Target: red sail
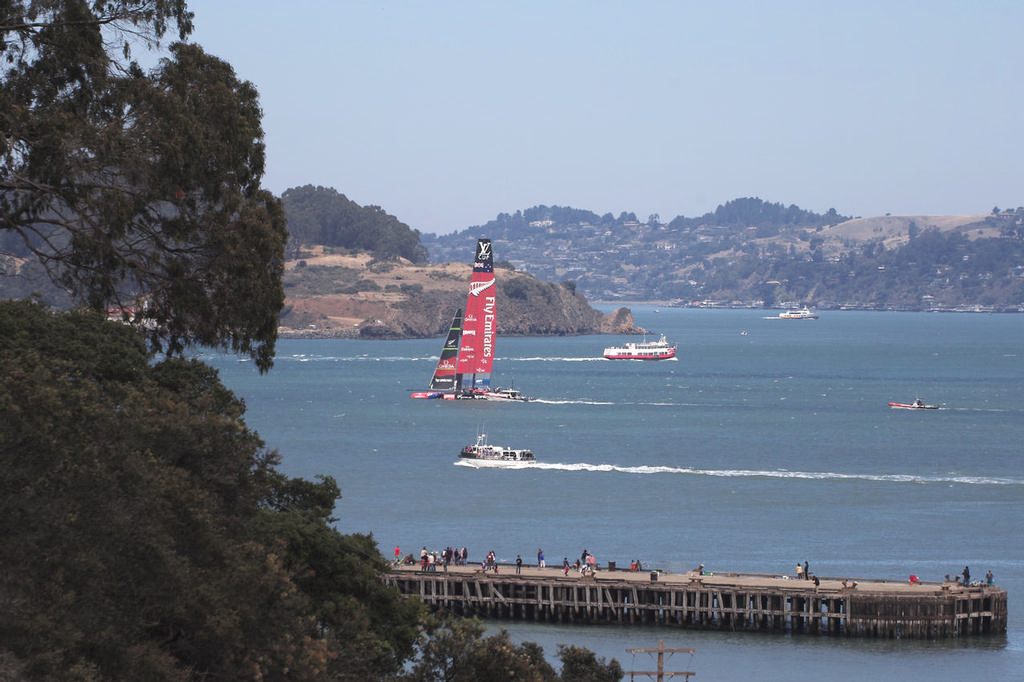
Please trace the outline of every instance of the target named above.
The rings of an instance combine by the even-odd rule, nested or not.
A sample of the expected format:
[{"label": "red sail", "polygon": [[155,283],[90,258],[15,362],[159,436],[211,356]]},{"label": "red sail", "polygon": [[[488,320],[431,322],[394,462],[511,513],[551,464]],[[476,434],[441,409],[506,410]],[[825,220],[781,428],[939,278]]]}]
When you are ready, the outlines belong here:
[{"label": "red sail", "polygon": [[495,314],[496,292],[491,243],[490,239],[478,239],[474,267],[466,307],[461,343],[459,348],[458,369],[459,374],[472,376],[473,388],[488,386],[493,364],[496,333],[496,318]]}]

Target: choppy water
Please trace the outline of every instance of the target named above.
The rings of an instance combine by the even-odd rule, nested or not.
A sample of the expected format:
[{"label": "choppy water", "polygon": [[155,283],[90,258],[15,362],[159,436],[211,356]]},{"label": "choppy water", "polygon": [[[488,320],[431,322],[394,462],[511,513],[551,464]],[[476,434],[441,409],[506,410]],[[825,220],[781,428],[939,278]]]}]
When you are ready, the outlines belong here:
[{"label": "choppy water", "polygon": [[[697,648],[695,656],[677,655],[670,670],[695,670],[703,680],[1024,680],[1024,620],[1015,597],[1024,586],[1024,315],[957,315],[849,312],[824,313],[818,321],[766,320],[762,311],[697,311],[635,306],[636,322],[680,345],[674,362],[604,361],[600,351],[619,337],[503,338],[498,340],[495,384],[513,384],[538,400],[527,404],[409,400],[408,393],[426,386],[443,339],[383,342],[281,340],[275,369],[260,378],[249,363],[232,358],[210,358],[225,382],[248,404],[247,423],[282,454],[284,471],[297,476],[332,475],[343,489],[337,514],[341,531],[373,532],[383,552],[465,544],[475,560],[491,549],[505,562],[520,554],[531,562],[542,547],[550,565],[589,549],[602,562],[639,560],[666,570],[686,570],[702,562],[711,570],[781,573],[806,560],[818,575],[902,579],[911,573],[933,581],[968,566],[977,578],[989,570],[1010,593],[1010,630],[1007,636],[957,642],[895,642],[609,627],[577,627],[504,624],[517,639],[536,641],[551,655],[559,642],[584,645],[628,668],[649,669],[651,662],[624,650],[657,645]],[[498,444],[532,448],[541,464],[509,471],[478,469],[458,464],[457,452],[483,429]],[[919,397],[943,409],[924,411],[890,410],[886,403]]]}]

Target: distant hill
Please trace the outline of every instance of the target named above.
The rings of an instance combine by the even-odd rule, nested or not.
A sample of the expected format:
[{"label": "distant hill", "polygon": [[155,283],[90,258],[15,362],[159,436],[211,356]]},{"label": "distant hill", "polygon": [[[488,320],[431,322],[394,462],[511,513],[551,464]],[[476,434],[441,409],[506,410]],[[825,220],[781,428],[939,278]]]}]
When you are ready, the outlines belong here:
[{"label": "distant hill", "polygon": [[[419,338],[441,336],[446,332],[456,309],[464,307],[472,270],[472,246],[468,249],[463,262],[431,265],[403,260],[379,261],[367,253],[348,252],[317,246],[303,251],[298,259],[287,261],[285,277],[286,306],[281,319],[281,335],[295,337]],[[597,333],[636,333],[631,314],[625,309],[607,316],[591,307],[572,285],[542,282],[531,276],[496,264],[498,335],[558,336]]]},{"label": "distant hill", "polygon": [[403,258],[415,263],[427,261],[427,253],[420,243],[420,233],[386,212],[380,206],[361,206],[331,188],[308,185],[286,190],[281,197],[288,223],[289,252],[295,255],[302,246],[318,245],[370,252],[380,260]]},{"label": "distant hill", "polygon": [[[476,238],[491,238],[509,285],[505,333],[583,333],[598,330],[586,301],[656,301],[671,305],[776,307],[795,305],[831,308],[931,310],[1024,310],[1024,208],[974,215],[848,217],[831,208],[822,214],[753,197],[734,199],[697,218],[678,216],[666,222],[655,214],[643,220],[629,212],[599,214],[585,209],[538,205],[445,236],[419,233],[377,206],[360,206],[335,190],[311,185],[287,190],[282,197],[290,231],[286,288],[289,303],[281,323],[294,333],[315,328],[395,337],[442,334],[463,293]],[[36,262],[21,257],[18,244],[0,244],[0,297],[20,298],[37,292],[45,302],[64,307],[68,297],[51,284]],[[426,264],[454,263],[451,270]],[[358,261],[338,260],[348,253]],[[531,305],[546,312],[527,312]],[[553,309],[565,316],[555,320]]]},{"label": "distant hill", "polygon": [[831,209],[823,215],[752,198],[734,200],[699,218],[678,217],[665,224],[656,215],[641,223],[633,214],[603,215],[571,208],[539,206],[512,214],[502,214],[488,224],[445,236],[424,235],[423,241],[433,261],[444,260],[477,236],[488,236],[515,267],[548,281],[573,281],[579,291],[591,301],[657,301],[675,305],[777,307],[799,304],[827,308],[932,310],[983,309],[1015,311],[1024,308],[1024,208],[985,215],[845,217]]}]

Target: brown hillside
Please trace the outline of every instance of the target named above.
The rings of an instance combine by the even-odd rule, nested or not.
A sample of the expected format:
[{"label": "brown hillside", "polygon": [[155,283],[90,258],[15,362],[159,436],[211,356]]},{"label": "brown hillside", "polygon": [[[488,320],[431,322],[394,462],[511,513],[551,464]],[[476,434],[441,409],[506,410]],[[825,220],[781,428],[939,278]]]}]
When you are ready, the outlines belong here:
[{"label": "brown hillside", "polygon": [[952,216],[882,216],[866,218],[857,218],[825,228],[817,234],[828,241],[846,241],[865,242],[882,239],[887,248],[899,246],[908,242],[911,225],[916,225],[919,231],[934,229],[944,232],[953,231],[963,231],[973,238],[982,237],[999,237],[998,229],[984,224],[986,215],[954,215]]},{"label": "brown hillside", "polygon": [[[372,338],[423,338],[444,334],[456,309],[462,307],[472,273],[471,264],[455,263],[416,265],[409,262],[375,262],[370,255],[333,253],[320,246],[303,252],[301,257],[286,263],[284,280],[286,301],[279,331],[281,336],[338,336]],[[499,314],[498,333],[505,335],[570,335],[606,332],[621,333],[635,332],[631,313],[625,308],[606,318],[571,288],[537,280],[533,276],[498,267],[496,275]]]}]

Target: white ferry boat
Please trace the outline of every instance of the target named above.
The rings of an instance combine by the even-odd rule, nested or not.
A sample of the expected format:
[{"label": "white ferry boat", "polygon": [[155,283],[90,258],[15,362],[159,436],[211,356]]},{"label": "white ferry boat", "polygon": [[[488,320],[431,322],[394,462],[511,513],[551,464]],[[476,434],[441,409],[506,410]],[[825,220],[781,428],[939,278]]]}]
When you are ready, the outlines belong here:
[{"label": "white ferry boat", "polygon": [[663,333],[658,341],[650,342],[644,341],[639,343],[633,342],[626,343],[621,346],[606,347],[602,356],[606,359],[662,360],[674,358],[676,353],[676,346],[669,343]]},{"label": "white ferry boat", "polygon": [[536,460],[534,454],[529,449],[518,449],[488,444],[486,434],[479,434],[475,444],[465,446],[460,452],[459,457],[471,461],[474,466],[483,467],[520,466],[535,464]]},{"label": "white ferry boat", "polygon": [[785,311],[779,314],[778,319],[784,319],[802,320],[807,319],[818,319],[818,314],[806,308],[801,309],[793,309]]}]

